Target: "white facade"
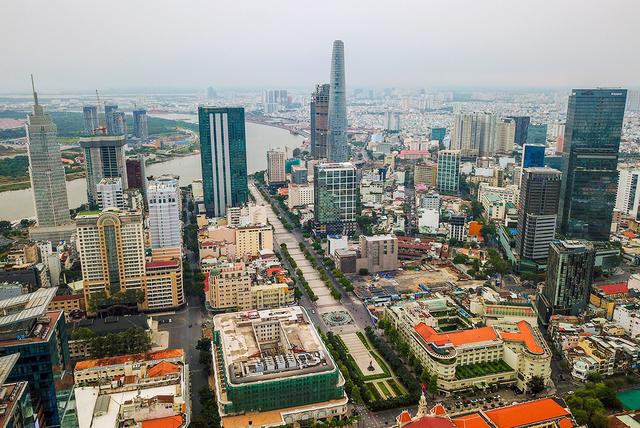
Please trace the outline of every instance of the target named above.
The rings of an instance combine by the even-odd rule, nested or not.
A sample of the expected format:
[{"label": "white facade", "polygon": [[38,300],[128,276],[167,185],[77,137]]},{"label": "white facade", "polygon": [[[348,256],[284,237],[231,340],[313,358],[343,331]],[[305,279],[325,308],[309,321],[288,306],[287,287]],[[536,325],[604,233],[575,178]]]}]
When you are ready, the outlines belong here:
[{"label": "white facade", "polygon": [[312,184],[294,184],[290,183],[288,187],[288,199],[287,203],[289,208],[290,208],[312,204],[314,203],[314,188]]},{"label": "white facade", "polygon": [[493,194],[502,198],[505,202],[509,202],[515,205],[519,204],[519,187],[516,185],[508,185],[504,187],[491,186],[487,183],[481,182],[478,187],[478,200],[481,200],[485,195],[489,194]]},{"label": "white facade", "polygon": [[617,194],[615,207],[625,214],[634,218],[638,218],[638,210],[640,203],[640,187],[639,183],[640,179],[640,170],[634,169],[624,169],[619,171],[619,177]]},{"label": "white facade", "polygon": [[116,208],[122,210],[124,209],[124,198],[123,194],[122,181],[120,177],[113,178],[104,178],[97,184],[96,189],[99,209],[104,210],[110,208]]},{"label": "white facade", "polygon": [[383,200],[384,190],[384,183],[379,180],[372,180],[363,178],[360,183],[360,191],[361,201],[363,205],[370,205],[381,204]]},{"label": "white facade", "polygon": [[267,153],[267,178],[269,184],[274,183],[282,183],[286,182],[285,163],[285,152],[280,150],[268,150]]},{"label": "white facade", "polygon": [[231,207],[227,209],[227,225],[231,227],[238,227],[252,225],[267,225],[266,210],[265,206],[261,205],[250,204],[242,207]]},{"label": "white facade", "polygon": [[502,154],[511,154],[514,149],[515,135],[516,125],[515,121],[511,120],[505,120],[496,124],[496,135],[495,152]]},{"label": "white facade", "polygon": [[204,196],[203,185],[202,179],[196,179],[192,181],[192,193],[194,201],[202,201],[204,200]]},{"label": "white facade", "polygon": [[420,202],[421,209],[422,208],[434,210],[438,210],[439,212],[440,206],[440,194],[433,192],[423,195]]},{"label": "white facade", "polygon": [[181,205],[177,178],[172,176],[162,176],[150,182],[148,187],[147,194],[149,210],[149,226],[152,248],[156,249],[163,248],[173,248],[180,247],[182,243],[182,230],[180,217]]},{"label": "white facade", "polygon": [[640,310],[633,305],[617,305],[613,314],[613,321],[620,325],[631,338],[636,338],[640,333]]},{"label": "white facade", "polygon": [[420,233],[435,233],[439,226],[439,216],[440,212],[439,209],[423,208],[417,208],[418,222],[418,228]]}]

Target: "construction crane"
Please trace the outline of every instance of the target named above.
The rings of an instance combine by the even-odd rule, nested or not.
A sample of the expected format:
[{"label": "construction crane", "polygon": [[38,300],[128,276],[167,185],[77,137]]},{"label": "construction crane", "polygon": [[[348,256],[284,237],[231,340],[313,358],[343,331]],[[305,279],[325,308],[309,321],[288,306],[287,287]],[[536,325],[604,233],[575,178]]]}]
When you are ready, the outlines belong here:
[{"label": "construction crane", "polygon": [[103,125],[100,120],[100,110],[101,102],[98,89],[95,90],[96,93],[97,105],[97,110],[98,122],[99,126],[93,130],[93,133],[96,134],[100,131],[102,135],[106,135],[106,125]]}]

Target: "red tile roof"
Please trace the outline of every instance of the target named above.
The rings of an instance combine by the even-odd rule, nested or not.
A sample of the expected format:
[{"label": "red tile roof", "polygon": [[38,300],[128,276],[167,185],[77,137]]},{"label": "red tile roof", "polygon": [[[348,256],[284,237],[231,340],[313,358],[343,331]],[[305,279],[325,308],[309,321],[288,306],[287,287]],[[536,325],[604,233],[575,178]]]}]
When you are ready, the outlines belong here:
[{"label": "red tile roof", "polygon": [[149,262],[144,265],[148,268],[163,267],[174,267],[178,266],[178,261],[176,260],[168,260],[164,261],[155,261]]},{"label": "red tile roof", "polygon": [[450,344],[454,346],[459,346],[472,343],[485,342],[495,340],[498,338],[496,331],[493,327],[484,327],[473,329],[463,330],[447,333],[438,333],[431,327],[423,323],[419,323],[414,327],[417,333],[420,334],[425,341],[440,346],[447,344]]},{"label": "red tile roof", "polygon": [[601,291],[606,295],[614,295],[619,294],[628,293],[628,285],[626,282],[609,284],[601,285],[594,286]]},{"label": "red tile roof", "polygon": [[169,362],[165,361],[161,361],[161,362],[157,364],[147,371],[147,377],[157,377],[164,376],[171,373],[176,373],[180,370],[178,366]]},{"label": "red tile roof", "polygon": [[182,416],[178,415],[177,416],[173,416],[155,419],[144,421],[142,421],[142,428],[177,428],[183,426],[183,420]]},{"label": "red tile roof", "polygon": [[540,345],[533,332],[528,322],[524,321],[517,322],[518,332],[511,332],[501,331],[500,336],[503,340],[523,342],[530,353],[540,355],[545,353],[544,348]]},{"label": "red tile roof", "polygon": [[412,418],[411,417],[410,413],[406,410],[404,410],[398,417],[398,421],[401,423],[405,423],[410,422]]},{"label": "red tile roof", "polygon": [[[493,410],[485,411],[485,415],[495,424],[497,428],[510,428],[541,423],[541,422],[562,419],[566,419],[572,415],[555,400],[551,398],[543,398],[543,399],[531,401]],[[568,422],[563,422],[563,428],[569,428]]]},{"label": "red tile roof", "polygon": [[82,370],[91,368],[100,367],[123,364],[135,361],[149,361],[183,357],[184,353],[183,349],[169,349],[160,351],[139,354],[111,357],[98,359],[86,360],[76,363],[75,370]]}]

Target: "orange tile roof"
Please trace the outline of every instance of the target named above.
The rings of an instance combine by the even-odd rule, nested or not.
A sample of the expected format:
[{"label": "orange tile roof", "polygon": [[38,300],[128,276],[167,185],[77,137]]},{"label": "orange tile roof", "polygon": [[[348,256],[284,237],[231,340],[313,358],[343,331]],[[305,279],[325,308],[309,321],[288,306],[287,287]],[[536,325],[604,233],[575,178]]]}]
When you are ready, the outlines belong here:
[{"label": "orange tile roof", "polygon": [[76,363],[75,370],[83,370],[98,367],[123,364],[128,362],[139,361],[159,360],[171,358],[176,358],[183,357],[184,353],[183,349],[168,349],[165,350],[140,354],[128,355],[80,361],[81,362]]},{"label": "orange tile roof", "polygon": [[505,340],[510,341],[515,341],[524,342],[525,345],[528,351],[534,354],[540,355],[545,353],[544,349],[538,342],[528,322],[524,321],[519,321],[517,325],[519,332],[510,332],[500,331],[500,337]]},{"label": "orange tile roof", "polygon": [[407,410],[404,410],[398,417],[398,421],[401,423],[406,423],[411,421],[411,416]]},{"label": "orange tile roof", "polygon": [[147,371],[147,377],[153,377],[164,376],[168,374],[173,373],[179,372],[179,367],[175,364],[166,361],[162,361],[157,364]]},{"label": "orange tile roof", "polygon": [[425,341],[441,346],[447,344],[451,344],[454,346],[459,346],[472,343],[491,341],[497,339],[498,335],[493,327],[484,327],[473,329],[463,330],[446,333],[438,333],[431,327],[423,323],[419,323],[414,328],[418,334],[420,334]]},{"label": "orange tile roof", "polygon": [[454,418],[452,421],[458,428],[489,428],[491,427],[483,417],[478,413],[474,413]]},{"label": "orange tile roof", "polygon": [[559,422],[560,427],[563,428],[573,428],[574,424],[573,423],[569,418],[565,417],[566,418],[562,418]]},{"label": "orange tile roof", "polygon": [[[512,428],[527,425],[536,424],[545,421],[555,420],[561,418],[565,419],[570,416],[570,413],[552,398],[543,398],[543,399],[531,401],[493,410],[485,411],[485,415],[499,428]],[[569,428],[568,425],[562,428]],[[567,425],[567,422],[562,423]]]},{"label": "orange tile roof", "polygon": [[142,421],[142,428],[177,428],[183,426],[183,420],[182,416],[176,415],[178,416],[173,416],[161,418],[154,419],[145,421]]},{"label": "orange tile roof", "polygon": [[432,408],[431,412],[437,416],[441,416],[445,414],[446,414],[446,410],[442,404],[438,403],[437,405]]},{"label": "orange tile roof", "polygon": [[425,416],[421,418],[404,426],[406,428],[456,428],[449,418],[443,417]]}]

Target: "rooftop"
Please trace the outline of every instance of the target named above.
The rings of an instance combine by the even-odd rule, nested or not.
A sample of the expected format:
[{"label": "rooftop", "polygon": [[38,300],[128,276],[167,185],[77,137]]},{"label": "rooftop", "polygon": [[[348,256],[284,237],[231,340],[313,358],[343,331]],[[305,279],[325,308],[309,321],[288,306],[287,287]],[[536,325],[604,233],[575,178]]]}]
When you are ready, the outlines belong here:
[{"label": "rooftop", "polygon": [[220,350],[223,355],[224,365],[229,383],[235,384],[261,381],[292,376],[304,375],[333,370],[335,367],[315,328],[302,308],[298,306],[277,309],[219,314],[214,317],[214,329],[220,334]]},{"label": "rooftop", "polygon": [[621,283],[610,284],[600,285],[596,285],[595,287],[606,295],[624,294],[628,293],[628,285],[625,281]]},{"label": "rooftop", "polygon": [[117,333],[125,331],[131,328],[141,328],[145,330],[149,329],[148,318],[146,314],[137,314],[135,315],[131,315],[119,317],[115,316],[111,316],[103,318],[89,319],[82,319],[78,321],[74,321],[67,323],[66,328],[69,333],[79,328],[85,327],[90,329],[99,336],[105,335],[111,333]]},{"label": "rooftop", "polygon": [[127,363],[139,361],[150,361],[184,357],[184,351],[181,349],[168,349],[166,350],[130,355],[112,357],[80,361],[75,366],[75,371],[88,369],[126,364]]},{"label": "rooftop", "polygon": [[571,413],[559,403],[556,399],[550,398],[542,398],[544,399],[535,400],[517,404],[497,409],[486,411],[485,415],[494,423],[497,428],[509,428],[530,425],[536,423],[564,418],[571,417]]},{"label": "rooftop", "polygon": [[32,293],[28,293],[18,296],[6,299],[0,301],[0,326],[3,326],[19,322],[37,318],[44,314],[47,310],[48,305],[56,294],[57,287],[52,287],[48,288],[41,288]]}]

